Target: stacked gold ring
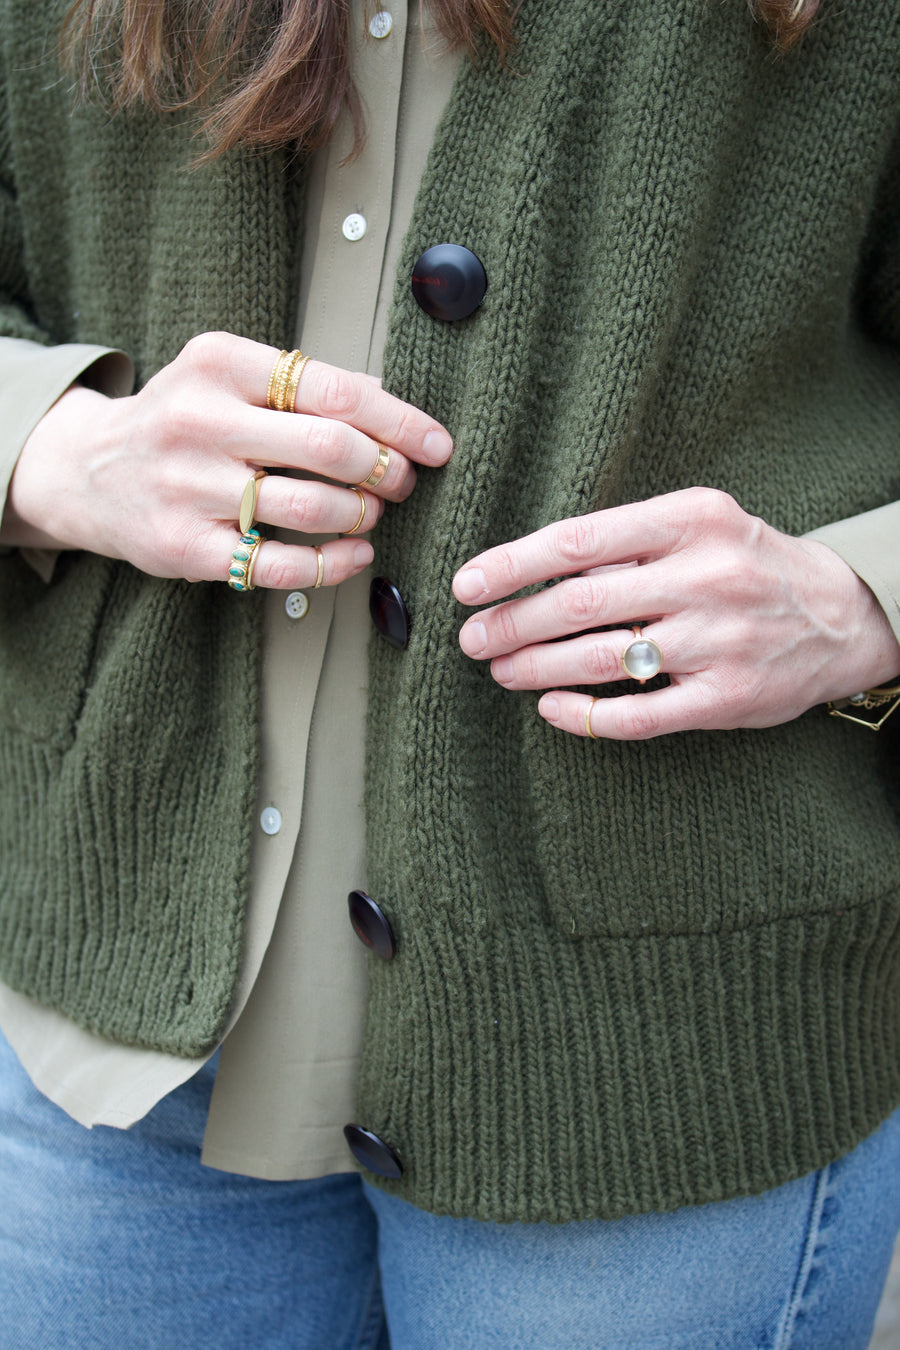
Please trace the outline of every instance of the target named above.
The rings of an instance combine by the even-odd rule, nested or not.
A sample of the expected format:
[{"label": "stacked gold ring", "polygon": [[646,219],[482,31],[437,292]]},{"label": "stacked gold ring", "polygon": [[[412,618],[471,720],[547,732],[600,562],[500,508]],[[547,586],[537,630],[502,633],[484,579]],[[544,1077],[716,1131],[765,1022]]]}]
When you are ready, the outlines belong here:
[{"label": "stacked gold ring", "polygon": [[266,400],[268,409],[281,412],[288,411],[293,413],[298,385],[304,368],[310,358],[304,355],[298,348],[292,351],[282,350],[276,360],[268,383]]},{"label": "stacked gold ring", "polygon": [[229,586],[239,592],[254,590],[252,575],[258,549],[264,538],[256,528],[250,528],[241,534],[237,547],[233,550],[231,563],[229,567],[228,580]]}]

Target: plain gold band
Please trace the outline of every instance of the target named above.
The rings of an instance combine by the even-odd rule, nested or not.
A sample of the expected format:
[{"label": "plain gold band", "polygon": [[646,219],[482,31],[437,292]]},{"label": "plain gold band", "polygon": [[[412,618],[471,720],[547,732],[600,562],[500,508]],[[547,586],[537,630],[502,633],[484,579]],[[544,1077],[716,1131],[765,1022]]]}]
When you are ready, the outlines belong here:
[{"label": "plain gold band", "polygon": [[358,519],[352,528],[343,532],[346,536],[353,535],[358,531],[362,524],[366,513],[366,499],[360,488],[350,485],[348,490],[356,494],[359,499],[360,505],[360,510]]},{"label": "plain gold band", "polygon": [[372,488],[376,487],[384,476],[388,466],[390,457],[390,451],[388,447],[378,442],[378,454],[372,470],[367,477],[360,481],[356,486]]},{"label": "plain gold band", "polygon": [[591,716],[594,705],[600,700],[593,698],[590,703],[587,710],[585,724],[587,737],[593,740],[600,739],[592,730],[591,723]]},{"label": "plain gold band", "polygon": [[317,557],[317,573],[314,585],[314,589],[318,589],[322,586],[324,579],[325,564],[323,552],[320,546],[314,546],[314,551]]}]

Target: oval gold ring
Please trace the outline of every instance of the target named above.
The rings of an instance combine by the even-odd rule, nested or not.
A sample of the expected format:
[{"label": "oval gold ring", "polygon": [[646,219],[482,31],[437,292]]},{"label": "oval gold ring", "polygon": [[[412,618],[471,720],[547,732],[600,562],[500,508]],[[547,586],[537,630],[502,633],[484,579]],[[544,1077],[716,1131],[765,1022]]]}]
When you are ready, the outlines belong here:
[{"label": "oval gold ring", "polygon": [[244,489],[239,510],[239,527],[241,534],[245,534],[255,523],[258,504],[259,486],[262,480],[267,476],[265,470],[258,470],[248,482]]},{"label": "oval gold ring", "polygon": [[390,457],[390,451],[388,447],[378,442],[378,454],[372,470],[368,476],[359,482],[356,486],[373,488],[377,486],[384,476],[388,466]]}]

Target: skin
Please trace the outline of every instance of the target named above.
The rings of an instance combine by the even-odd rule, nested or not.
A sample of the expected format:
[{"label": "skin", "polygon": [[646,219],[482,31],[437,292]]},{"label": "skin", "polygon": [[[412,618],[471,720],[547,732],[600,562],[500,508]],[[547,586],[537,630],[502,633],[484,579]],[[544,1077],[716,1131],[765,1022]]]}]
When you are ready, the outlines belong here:
[{"label": "skin", "polygon": [[[900,668],[900,647],[875,596],[845,562],[825,544],[784,535],[746,512],[726,493],[698,487],[560,522],[478,556],[458,571],[452,587],[458,600],[480,608],[462,627],[459,644],[472,659],[491,661],[492,676],[508,690],[546,690],[537,707],[547,722],[574,735],[593,736],[635,741],[682,730],[770,726],[793,719],[812,706],[896,679]],[[574,684],[601,685],[624,678],[620,659],[637,621],[662,650],[670,687],[598,700],[562,687]],[[560,578],[560,583],[528,597],[510,598],[523,587]],[[610,624],[622,626],[610,632],[589,631]]]},{"label": "skin", "polygon": [[[335,585],[364,569],[374,558],[370,542],[356,537],[376,525],[386,501],[402,502],[415,488],[415,464],[441,466],[452,453],[452,437],[434,419],[383,391],[375,379],[310,360],[301,375],[293,416],[266,408],[267,384],[278,350],[222,332],[193,338],[176,358],[133,396],[114,400],[78,385],[72,386],[39,422],[23,448],[11,482],[0,541],[9,545],[91,550],[128,561],[151,575],[199,580],[223,579],[236,541],[236,514],[247,479],[259,468],[298,470],[336,480],[328,483],[271,473],[259,484],[257,523],[312,534],[351,531],[359,518],[360,496],[341,484],[361,483],[373,469],[381,442],[391,450],[388,468],[375,490],[363,489],[367,512],[356,535],[323,543],[325,585]],[[312,546],[267,540],[258,550],[253,585],[281,590],[314,585],[318,563]]]},{"label": "skin", "polygon": [[[694,488],[560,522],[477,556],[458,571],[453,587],[457,599],[478,609],[461,629],[460,646],[471,659],[490,661],[492,676],[509,691],[542,691],[539,713],[564,732],[600,737],[642,739],[682,730],[769,726],[792,719],[817,704],[898,678],[900,647],[875,597],[847,564],[825,545],[784,535],[742,510],[730,496],[712,489]],[[26,442],[11,483],[0,541],[11,546],[101,550],[158,576],[217,581],[224,577],[236,538],[235,513],[248,477],[259,467],[272,470],[260,485],[257,518],[260,525],[319,535],[351,530],[359,517],[360,497],[347,489],[370,474],[381,442],[391,449],[388,471],[374,490],[362,489],[366,506],[361,533],[377,525],[386,500],[401,502],[414,490],[416,464],[441,466],[453,452],[450,434],[429,416],[384,392],[376,379],[312,361],[304,368],[291,417],[265,408],[265,393],[277,349],[218,332],[195,338],[135,396],[114,400],[75,384],[48,411]],[[636,621],[661,646],[670,687],[595,701],[565,686],[622,680],[621,655]],[[253,584],[280,590],[313,586],[319,565],[312,546],[267,540],[258,551]],[[364,569],[374,558],[370,543],[356,535],[324,542],[325,585],[335,585]],[[558,583],[533,595],[516,597],[519,590],[548,580]],[[321,475],[331,482],[280,475],[278,469]]]}]

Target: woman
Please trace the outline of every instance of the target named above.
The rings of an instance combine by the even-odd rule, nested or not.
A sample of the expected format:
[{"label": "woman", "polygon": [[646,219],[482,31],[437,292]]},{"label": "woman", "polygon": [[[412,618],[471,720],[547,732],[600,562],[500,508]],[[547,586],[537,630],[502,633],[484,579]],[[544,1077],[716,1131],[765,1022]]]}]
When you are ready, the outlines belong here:
[{"label": "woman", "polygon": [[[16,1182],[4,1297],[20,1340],[67,1343],[87,1321],[96,1340],[166,1345],[189,1320],[191,1343],[371,1345],[383,1336],[375,1241],[392,1345],[865,1345],[897,1222],[897,734],[829,718],[824,704],[869,691],[863,721],[893,710],[900,663],[897,593],[896,140],[900,22],[886,0],[853,13],[813,5],[529,4],[505,6],[431,6],[446,36],[472,40],[477,60],[432,51],[404,10],[292,6],[267,46],[267,8],[219,6],[194,29],[166,7],[78,8],[62,38],[101,87],[76,104],[52,63],[60,15],[5,6],[4,329],[11,361],[42,370],[44,407],[9,386],[24,434],[3,520],[4,564],[4,1033],[39,1087],[83,1123],[136,1125],[130,1135],[85,1132],[43,1104],[11,1066],[4,1185]],[[376,524],[375,638],[369,655],[365,875],[359,841],[366,532]],[[357,1045],[363,980],[337,900],[350,891],[353,926],[369,948],[366,1038]],[[123,360],[134,360],[139,392],[111,401]],[[47,1237],[39,1301],[28,1219]],[[67,1301],[73,1249],[84,1240],[81,1299]],[[344,1123],[366,1190],[335,1137]],[[199,142],[191,93],[213,116]],[[170,1217],[148,1246],[146,1211]],[[190,1150],[206,1128],[203,1171]]]}]

